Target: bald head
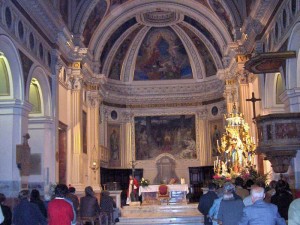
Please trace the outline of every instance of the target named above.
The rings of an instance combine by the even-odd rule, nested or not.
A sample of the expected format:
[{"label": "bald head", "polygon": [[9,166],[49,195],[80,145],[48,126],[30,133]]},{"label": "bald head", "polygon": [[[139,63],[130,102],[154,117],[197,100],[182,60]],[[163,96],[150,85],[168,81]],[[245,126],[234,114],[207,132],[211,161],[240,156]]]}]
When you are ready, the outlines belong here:
[{"label": "bald head", "polygon": [[264,199],[265,195],[264,190],[264,188],[257,186],[255,186],[251,188],[251,195],[252,201],[253,203],[257,201],[257,200],[261,200]]}]

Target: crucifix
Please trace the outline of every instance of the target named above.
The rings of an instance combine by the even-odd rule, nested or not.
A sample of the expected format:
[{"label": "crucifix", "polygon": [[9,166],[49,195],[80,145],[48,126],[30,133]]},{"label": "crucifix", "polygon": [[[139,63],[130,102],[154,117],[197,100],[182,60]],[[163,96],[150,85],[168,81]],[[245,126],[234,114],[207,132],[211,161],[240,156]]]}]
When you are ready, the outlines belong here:
[{"label": "crucifix", "polygon": [[132,170],[132,175],[134,178],[135,167],[137,163],[135,163],[137,162],[132,159],[132,161],[130,161],[130,163]]},{"label": "crucifix", "polygon": [[248,101],[252,102],[253,112],[253,119],[252,117],[253,121],[256,117],[255,104],[256,101],[261,101],[261,99],[259,98],[257,99],[256,97],[255,99],[254,92],[252,92],[252,98],[248,99],[245,100]]}]

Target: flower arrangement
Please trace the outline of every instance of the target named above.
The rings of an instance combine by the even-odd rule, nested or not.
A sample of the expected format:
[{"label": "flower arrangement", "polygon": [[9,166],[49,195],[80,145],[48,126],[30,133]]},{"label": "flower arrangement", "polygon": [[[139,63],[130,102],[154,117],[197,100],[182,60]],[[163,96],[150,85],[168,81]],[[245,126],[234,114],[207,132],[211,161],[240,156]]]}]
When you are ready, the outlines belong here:
[{"label": "flower arrangement", "polygon": [[248,167],[250,168],[243,168],[241,172],[239,173],[234,173],[232,170],[231,174],[226,174],[226,176],[217,174],[213,176],[213,181],[211,181],[217,185],[217,186],[221,187],[223,186],[225,182],[229,182],[233,180],[237,177],[239,176],[240,177],[245,181],[249,179],[253,180],[255,183],[259,182],[266,183],[269,173],[265,174],[262,175],[258,173],[256,169],[252,167]]},{"label": "flower arrangement", "polygon": [[150,183],[148,179],[142,178],[140,182],[140,185],[143,187],[145,187],[149,185]]}]

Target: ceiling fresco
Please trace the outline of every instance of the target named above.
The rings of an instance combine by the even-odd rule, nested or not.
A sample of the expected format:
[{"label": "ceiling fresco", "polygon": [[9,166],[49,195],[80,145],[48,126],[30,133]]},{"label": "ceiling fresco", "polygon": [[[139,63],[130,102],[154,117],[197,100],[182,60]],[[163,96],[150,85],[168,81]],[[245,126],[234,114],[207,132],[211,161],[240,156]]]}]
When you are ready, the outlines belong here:
[{"label": "ceiling fresco", "polygon": [[82,35],[84,39],[84,42],[85,46],[88,46],[93,34],[100,23],[105,14],[107,8],[107,4],[105,0],[100,0],[93,10],[92,11],[88,18],[87,22]]},{"label": "ceiling fresco", "polygon": [[143,41],[139,50],[134,75],[134,81],[147,80],[159,80],[182,79],[190,79],[193,77],[189,59],[186,51],[184,46],[182,42],[172,29],[167,27],[168,28],[152,28],[146,36]]}]

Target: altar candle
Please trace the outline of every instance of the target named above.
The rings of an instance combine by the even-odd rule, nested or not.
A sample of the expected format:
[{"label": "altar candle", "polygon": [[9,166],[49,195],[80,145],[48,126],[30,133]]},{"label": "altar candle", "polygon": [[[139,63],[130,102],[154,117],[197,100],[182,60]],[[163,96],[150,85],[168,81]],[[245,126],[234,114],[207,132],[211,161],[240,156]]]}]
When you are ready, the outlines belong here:
[{"label": "altar candle", "polygon": [[217,140],[217,147],[219,147],[219,140]]}]

